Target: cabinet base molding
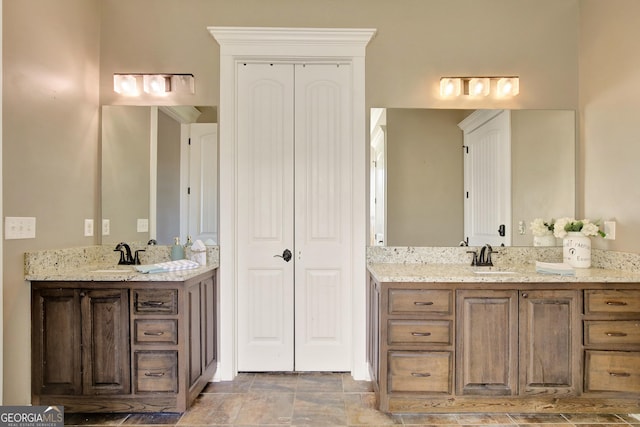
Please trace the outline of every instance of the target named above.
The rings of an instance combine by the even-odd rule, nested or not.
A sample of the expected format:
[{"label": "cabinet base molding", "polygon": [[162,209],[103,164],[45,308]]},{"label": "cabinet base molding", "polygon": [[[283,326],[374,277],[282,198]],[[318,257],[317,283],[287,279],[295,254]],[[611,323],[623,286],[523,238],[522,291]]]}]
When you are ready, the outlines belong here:
[{"label": "cabinet base molding", "polygon": [[402,397],[389,397],[388,408],[381,408],[384,412],[397,413],[525,413],[637,413],[640,409],[640,398],[592,399],[583,397],[577,398],[534,398],[530,397],[516,398],[480,398],[482,397],[437,399]]}]

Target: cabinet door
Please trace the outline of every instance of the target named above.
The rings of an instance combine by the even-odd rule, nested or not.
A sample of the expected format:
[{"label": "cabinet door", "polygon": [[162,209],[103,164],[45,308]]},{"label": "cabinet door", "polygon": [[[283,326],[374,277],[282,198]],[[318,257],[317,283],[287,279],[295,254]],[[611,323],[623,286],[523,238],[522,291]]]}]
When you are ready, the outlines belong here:
[{"label": "cabinet door", "polygon": [[581,387],[580,374],[581,314],[580,293],[576,291],[527,291],[520,294],[520,374],[521,394],[577,394]]},{"label": "cabinet door", "polygon": [[83,394],[87,395],[110,394],[130,394],[130,376],[129,325],[129,306],[128,291],[123,289],[107,289],[105,290],[85,290],[81,292],[82,339],[83,379]]},{"label": "cabinet door", "polygon": [[188,357],[189,371],[188,385],[191,387],[200,377],[203,371],[202,358],[203,343],[202,338],[201,310],[202,302],[202,292],[201,283],[199,282],[188,287],[186,294],[187,302],[188,306],[187,310],[188,322],[188,341],[189,353]]},{"label": "cabinet door", "polygon": [[216,309],[216,295],[215,276],[205,280],[201,283],[202,293],[201,315],[203,350],[202,348],[203,371],[207,370],[213,364],[217,362],[217,346],[216,323],[217,312]]},{"label": "cabinet door", "polygon": [[189,367],[189,379],[188,383],[190,387],[194,385],[211,365],[217,362],[216,343],[216,327],[215,323],[216,315],[215,279],[211,277],[191,285],[187,289],[186,295],[188,307],[187,311],[188,315],[188,339],[189,355],[188,359]]},{"label": "cabinet door", "polygon": [[367,291],[368,302],[367,307],[367,360],[370,374],[374,382],[377,382],[379,378],[379,354],[380,342],[379,344],[380,330],[379,322],[380,314],[380,295],[379,284],[370,276]]},{"label": "cabinet door", "polygon": [[460,395],[517,395],[518,341],[518,304],[517,291],[492,291],[460,290],[457,294],[457,345],[456,352],[457,368],[456,393]]},{"label": "cabinet door", "polygon": [[79,291],[71,289],[34,289],[32,296],[32,390],[33,394],[50,395],[77,395],[82,393],[81,364],[81,344]]}]

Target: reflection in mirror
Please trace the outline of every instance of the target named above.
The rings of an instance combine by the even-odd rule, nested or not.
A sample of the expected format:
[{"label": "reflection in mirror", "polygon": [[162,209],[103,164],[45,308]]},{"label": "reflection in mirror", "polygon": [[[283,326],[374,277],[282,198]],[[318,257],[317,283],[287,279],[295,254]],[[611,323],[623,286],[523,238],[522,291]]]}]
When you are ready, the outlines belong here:
[{"label": "reflection in mirror", "polygon": [[[102,106],[102,218],[109,221],[109,233],[102,235],[102,244],[116,244],[121,241],[142,244],[153,238],[161,245],[170,245],[178,235],[184,243],[188,234],[203,241],[210,238],[217,242],[217,130],[215,109],[209,107]],[[189,197],[188,192],[194,186],[193,197]],[[195,142],[189,145],[190,136]]]},{"label": "reflection in mirror", "polygon": [[[464,199],[465,195],[463,157],[464,134],[458,124],[474,112],[470,110],[420,109],[385,108],[371,111],[371,205],[370,244],[393,246],[457,246],[466,239],[464,227]],[[510,122],[511,148],[511,222],[505,226],[511,227],[511,244],[517,246],[531,246],[534,242],[527,225],[535,218],[548,219],[575,215],[575,111],[553,110],[512,110]]]}]

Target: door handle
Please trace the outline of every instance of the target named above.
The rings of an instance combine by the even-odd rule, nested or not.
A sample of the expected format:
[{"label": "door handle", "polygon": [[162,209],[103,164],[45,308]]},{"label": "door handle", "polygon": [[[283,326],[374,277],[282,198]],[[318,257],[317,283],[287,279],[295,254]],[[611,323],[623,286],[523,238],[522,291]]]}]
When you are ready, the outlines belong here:
[{"label": "door handle", "polygon": [[506,228],[504,224],[501,224],[498,229],[498,232],[501,237],[504,237],[506,234]]},{"label": "door handle", "polygon": [[282,254],[283,255],[274,255],[274,257],[279,257],[284,259],[284,261],[288,262],[290,261],[292,257],[292,253],[289,249],[285,249]]}]

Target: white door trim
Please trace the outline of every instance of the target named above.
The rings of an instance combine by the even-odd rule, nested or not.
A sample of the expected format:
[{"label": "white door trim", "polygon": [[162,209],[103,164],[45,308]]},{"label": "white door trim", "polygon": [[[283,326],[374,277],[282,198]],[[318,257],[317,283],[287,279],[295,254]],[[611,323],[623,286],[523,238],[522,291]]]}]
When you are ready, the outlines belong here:
[{"label": "white door trim", "polygon": [[365,380],[368,376],[366,361],[365,301],[366,267],[366,191],[365,178],[367,172],[365,158],[366,137],[365,84],[365,52],[366,46],[375,33],[375,29],[260,28],[235,27],[208,27],[209,32],[220,45],[220,98],[219,121],[220,163],[220,223],[219,234],[220,254],[219,285],[219,352],[220,364],[216,379],[231,380],[237,375],[237,314],[236,310],[237,298],[237,249],[236,245],[237,235],[236,165],[237,161],[235,128],[236,118],[235,90],[236,86],[235,65],[240,60],[301,61],[314,61],[339,60],[351,63],[353,72],[353,102],[352,193],[362,195],[352,200],[352,242],[351,246],[352,282],[352,377]]}]

